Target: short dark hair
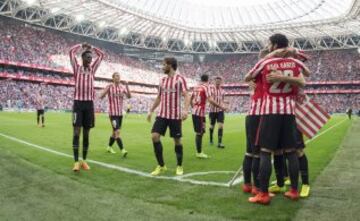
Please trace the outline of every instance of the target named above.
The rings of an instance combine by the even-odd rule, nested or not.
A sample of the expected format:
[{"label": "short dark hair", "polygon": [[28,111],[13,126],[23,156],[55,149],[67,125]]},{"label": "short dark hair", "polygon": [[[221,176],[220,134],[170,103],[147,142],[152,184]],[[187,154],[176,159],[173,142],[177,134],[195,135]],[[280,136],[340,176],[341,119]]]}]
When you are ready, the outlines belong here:
[{"label": "short dark hair", "polygon": [[208,82],[209,76],[206,74],[201,75],[201,78],[200,78],[202,82]]},{"label": "short dark hair", "polygon": [[215,80],[219,79],[220,80],[224,79],[220,76],[216,76],[215,79]]},{"label": "short dark hair", "polygon": [[120,76],[121,75],[117,72],[114,72],[112,75],[112,77],[113,79],[116,74]]},{"label": "short dark hair", "polygon": [[275,43],[277,46],[277,48],[284,48],[288,47],[289,43],[289,41],[285,35],[278,33],[273,35],[269,37],[270,42],[274,45]]},{"label": "short dark hair", "polygon": [[93,53],[89,50],[87,50],[85,51],[81,54],[82,59],[86,54],[90,53],[91,54]]},{"label": "short dark hair", "polygon": [[171,65],[171,66],[176,72],[177,68],[177,60],[173,57],[166,57],[165,59],[164,57],[164,62],[169,65]]}]

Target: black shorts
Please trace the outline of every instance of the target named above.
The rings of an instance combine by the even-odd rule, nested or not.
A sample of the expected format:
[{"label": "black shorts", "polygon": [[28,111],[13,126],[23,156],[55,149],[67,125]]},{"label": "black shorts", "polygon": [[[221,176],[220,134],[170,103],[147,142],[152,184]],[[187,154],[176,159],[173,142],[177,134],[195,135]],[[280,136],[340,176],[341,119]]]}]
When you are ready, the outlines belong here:
[{"label": "black shorts", "polygon": [[182,136],[182,122],[179,118],[179,120],[169,119],[157,117],[152,128],[151,133],[158,133],[164,136],[166,133],[167,127],[169,127],[170,131],[170,137],[175,138],[181,138]]},{"label": "black shorts", "polygon": [[123,116],[109,116],[112,127],[114,131],[117,130],[121,129],[122,122]]},{"label": "black shorts", "polygon": [[302,132],[298,129],[296,129],[296,148],[299,149],[304,149],[305,147],[305,145]]},{"label": "black shorts", "polygon": [[73,126],[77,127],[92,128],[95,126],[94,107],[93,101],[79,101],[75,100],[73,106]]},{"label": "black shorts", "polygon": [[37,110],[37,115],[44,115],[44,109],[39,109],[41,110]]},{"label": "black shorts", "polygon": [[260,120],[260,115],[247,115],[245,119],[246,140],[247,144],[246,142],[247,147],[246,149],[246,153],[255,154],[259,154],[260,150],[260,148],[257,144],[256,146],[256,140],[258,129],[259,124]]},{"label": "black shorts", "polygon": [[265,148],[272,151],[279,150],[284,150],[294,148],[296,148],[296,123],[294,115],[289,115],[273,114],[271,115],[262,115],[260,119],[259,128],[259,135],[256,143],[260,145],[261,148]]},{"label": "black shorts", "polygon": [[224,112],[222,111],[220,112],[211,112],[209,113],[210,123],[211,125],[215,125],[216,122],[220,123],[224,123]]},{"label": "black shorts", "polygon": [[205,117],[198,116],[196,115],[192,115],[193,125],[194,131],[199,134],[204,134],[205,132],[205,124],[206,120]]}]

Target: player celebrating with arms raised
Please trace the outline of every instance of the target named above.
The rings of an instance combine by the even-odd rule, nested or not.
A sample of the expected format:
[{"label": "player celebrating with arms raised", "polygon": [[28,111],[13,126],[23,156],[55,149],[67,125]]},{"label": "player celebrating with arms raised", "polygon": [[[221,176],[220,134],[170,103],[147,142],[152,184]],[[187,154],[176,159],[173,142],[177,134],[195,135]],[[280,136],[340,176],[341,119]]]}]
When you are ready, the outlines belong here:
[{"label": "player celebrating with arms raised", "polygon": [[113,132],[110,138],[109,142],[109,146],[107,147],[107,151],[111,153],[116,153],[112,148],[112,146],[116,140],[117,143],[123,156],[126,157],[128,152],[123,148],[123,144],[122,140],[120,136],[120,131],[122,123],[123,116],[122,111],[123,113],[123,98],[125,94],[127,98],[131,98],[131,94],[127,82],[124,82],[125,88],[120,82],[120,74],[116,72],[112,75],[113,83],[107,86],[100,96],[101,99],[108,95],[109,111],[109,116],[111,124],[113,128]]},{"label": "player celebrating with arms raised", "polygon": [[[183,175],[183,169],[182,165],[183,157],[183,146],[181,141],[182,133],[182,121],[187,118],[190,100],[186,81],[184,77],[176,73],[177,67],[177,59],[169,57],[171,58],[165,58],[163,62],[163,72],[167,75],[160,80],[159,91],[157,96],[148,114],[147,119],[150,123],[152,114],[156,108],[160,105],[160,109],[152,128],[152,139],[154,150],[158,165],[150,175],[156,176],[167,170],[163,158],[163,148],[160,139],[160,135],[164,136],[168,127],[170,130],[170,136],[174,139],[177,164],[176,175]],[[181,110],[181,96],[184,96],[184,108]]]},{"label": "player celebrating with arms raised", "polygon": [[[81,166],[85,170],[89,170],[90,168],[86,162],[86,159],[89,146],[89,136],[90,128],[94,127],[94,105],[93,101],[95,97],[95,90],[94,86],[95,74],[105,54],[100,50],[88,44],[79,44],[72,47],[69,53],[71,65],[74,73],[75,88],[73,110],[73,151],[75,163],[74,164],[73,171],[79,171]],[[83,161],[79,163],[79,140],[81,131],[81,127],[83,127]],[[82,65],[78,64],[76,57],[76,54],[82,47],[84,50],[81,55],[82,59]],[[97,59],[92,63],[92,50],[97,54]]]}]

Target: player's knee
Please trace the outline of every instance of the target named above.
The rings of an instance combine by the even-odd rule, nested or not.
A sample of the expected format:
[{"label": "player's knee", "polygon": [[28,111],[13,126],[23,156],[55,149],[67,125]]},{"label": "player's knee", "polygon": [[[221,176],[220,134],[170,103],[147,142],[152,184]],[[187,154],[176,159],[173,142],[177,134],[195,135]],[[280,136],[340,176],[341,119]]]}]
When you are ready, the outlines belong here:
[{"label": "player's knee", "polygon": [[297,155],[299,158],[303,156],[305,153],[303,149],[299,149],[295,152],[297,152]]},{"label": "player's knee", "polygon": [[74,136],[79,136],[80,134],[81,128],[79,127],[74,127]]},{"label": "player's knee", "polygon": [[219,123],[218,127],[220,128],[218,129],[223,129],[223,123]]},{"label": "player's knee", "polygon": [[120,136],[120,132],[121,131],[118,130],[114,131],[114,136],[115,138],[119,138]]},{"label": "player's knee", "polygon": [[182,143],[181,142],[181,138],[174,138],[175,145],[181,145]]},{"label": "player's knee", "polygon": [[85,128],[84,126],[83,133],[86,137],[87,136],[89,135],[90,129],[91,128]]},{"label": "player's knee", "polygon": [[160,140],[160,134],[156,133],[152,133],[152,141],[155,142],[159,142]]}]

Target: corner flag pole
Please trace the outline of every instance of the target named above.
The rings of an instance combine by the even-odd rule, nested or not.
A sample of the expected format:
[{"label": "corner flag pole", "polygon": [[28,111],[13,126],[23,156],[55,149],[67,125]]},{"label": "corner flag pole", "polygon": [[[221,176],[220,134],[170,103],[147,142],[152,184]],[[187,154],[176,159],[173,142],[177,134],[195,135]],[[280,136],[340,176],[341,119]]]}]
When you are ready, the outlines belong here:
[{"label": "corner flag pole", "polygon": [[231,187],[235,185],[236,184],[234,184],[237,179],[242,173],[242,166],[240,166],[240,167],[232,178],[229,182],[228,185],[229,183],[229,187]]}]

